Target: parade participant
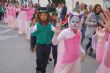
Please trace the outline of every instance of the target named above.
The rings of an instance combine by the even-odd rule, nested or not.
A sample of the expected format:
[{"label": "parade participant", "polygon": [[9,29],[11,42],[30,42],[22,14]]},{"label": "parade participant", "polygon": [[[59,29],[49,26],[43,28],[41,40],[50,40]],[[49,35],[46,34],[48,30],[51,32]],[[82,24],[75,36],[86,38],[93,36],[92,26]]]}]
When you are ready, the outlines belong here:
[{"label": "parade participant", "polygon": [[28,37],[26,37],[29,41],[30,39],[30,34],[29,29],[31,21],[32,18],[35,12],[35,8],[34,10],[33,5],[31,2],[28,4],[27,13],[26,11],[27,15],[27,21],[26,32],[26,36]]},{"label": "parade participant", "polygon": [[10,4],[9,3],[8,9],[8,13],[7,11],[8,15],[7,14],[8,21],[8,25],[10,28],[14,28],[16,25],[15,24],[16,14],[16,10],[14,5]]},{"label": "parade participant", "polygon": [[52,41],[54,45],[57,44],[58,44],[58,57],[56,66],[54,70],[54,73],[81,73],[81,57],[83,61],[84,59],[84,53],[85,53],[81,46],[81,33],[79,29],[80,23],[80,21],[79,14],[75,12],[72,14],[70,14],[69,22],[67,23],[69,23],[69,27],[66,29],[60,32],[62,33],[58,34],[55,34],[55,35]]},{"label": "parade participant", "polygon": [[[36,37],[31,34],[30,47],[32,52],[34,52],[36,47]],[[30,29],[34,27],[37,22],[37,13],[38,15],[37,11],[32,18],[31,24],[30,25]]]},{"label": "parade participant", "polygon": [[34,27],[33,28],[31,32],[32,32],[32,36],[33,35],[37,38],[36,42],[37,46],[36,49],[37,47],[36,54],[37,58],[36,62],[37,64],[36,73],[41,73],[39,72],[44,73],[46,73],[46,68],[47,66],[50,53],[51,47],[52,34],[55,29],[51,23],[49,23],[50,19],[50,16],[48,12],[47,13],[47,8],[43,7],[39,10],[41,11],[38,13],[38,21]]},{"label": "parade participant", "polygon": [[110,32],[110,9],[109,7],[109,11],[104,11],[103,19],[105,24],[104,23],[104,27]]},{"label": "parade participant", "polygon": [[[50,10],[48,10],[52,13],[51,22],[54,27],[60,26],[59,25],[58,18],[58,13],[56,12],[56,8],[50,8]],[[52,53],[54,61],[54,67],[56,65],[57,61],[57,45],[55,45],[51,44],[52,49]],[[53,35],[52,38],[54,35],[54,31],[52,34]]]},{"label": "parade participant", "polygon": [[[97,43],[97,49],[96,49],[96,58],[98,62],[100,65],[99,69],[97,70],[97,73],[109,73],[110,72],[110,60],[106,58],[110,58],[107,55],[110,55],[106,53],[109,51],[109,47],[108,47],[109,45],[108,45],[110,40],[110,33],[107,33],[107,31],[103,29],[101,29],[101,27],[97,28],[97,35],[98,35],[98,43]],[[107,54],[107,55],[106,54]]]},{"label": "parade participant", "polygon": [[15,4],[16,10],[16,18],[19,14],[20,8],[19,6],[19,3],[17,3]]},{"label": "parade participant", "polygon": [[4,9],[2,3],[0,3],[0,22],[2,20],[4,13]]},{"label": "parade participant", "polygon": [[25,9],[23,5],[20,9],[19,15],[18,16],[16,20],[16,22],[18,29],[18,34],[21,35],[22,35],[27,33],[26,29],[28,28],[26,28],[27,24],[27,14],[26,13],[27,9],[26,8]]},{"label": "parade participant", "polygon": [[97,50],[97,55],[96,53],[97,57],[97,60],[100,65],[96,73],[110,73],[110,57],[109,59],[110,53],[109,54],[110,50],[110,29],[109,31],[110,27],[110,12],[109,11],[105,11],[103,17],[104,22],[105,22],[104,26],[105,28],[98,27],[96,32],[98,36]]},{"label": "parade participant", "polygon": [[7,19],[8,11],[8,3],[5,3],[4,10],[5,8],[4,18],[4,22],[7,23],[8,23],[8,17]]}]

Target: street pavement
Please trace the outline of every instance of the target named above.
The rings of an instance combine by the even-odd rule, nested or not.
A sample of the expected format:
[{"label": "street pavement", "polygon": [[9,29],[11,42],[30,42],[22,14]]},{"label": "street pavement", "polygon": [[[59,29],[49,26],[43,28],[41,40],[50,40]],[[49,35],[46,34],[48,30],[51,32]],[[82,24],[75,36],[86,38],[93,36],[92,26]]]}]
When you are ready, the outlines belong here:
[{"label": "street pavement", "polygon": [[[18,35],[17,30],[18,29],[13,29],[13,30],[8,28],[7,25],[2,22],[0,22],[0,73],[35,73],[36,63],[36,54],[31,52],[30,49],[30,44],[28,40],[27,41],[25,36],[22,36]],[[98,67],[99,66],[94,58],[87,56],[87,58],[85,60],[82,64],[82,72],[80,73],[96,73],[96,71]],[[54,67],[53,62],[51,62],[48,64],[47,73],[53,73],[53,71]]]}]

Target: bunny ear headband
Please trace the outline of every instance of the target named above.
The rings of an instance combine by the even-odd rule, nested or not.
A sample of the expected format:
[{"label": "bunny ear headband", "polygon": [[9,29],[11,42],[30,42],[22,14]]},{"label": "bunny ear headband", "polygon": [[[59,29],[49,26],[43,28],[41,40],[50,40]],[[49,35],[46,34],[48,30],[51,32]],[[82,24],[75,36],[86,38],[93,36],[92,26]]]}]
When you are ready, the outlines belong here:
[{"label": "bunny ear headband", "polygon": [[69,19],[70,19],[74,16],[77,16],[81,19],[83,15],[84,14],[80,14],[76,12],[71,13],[70,11],[69,15]]}]

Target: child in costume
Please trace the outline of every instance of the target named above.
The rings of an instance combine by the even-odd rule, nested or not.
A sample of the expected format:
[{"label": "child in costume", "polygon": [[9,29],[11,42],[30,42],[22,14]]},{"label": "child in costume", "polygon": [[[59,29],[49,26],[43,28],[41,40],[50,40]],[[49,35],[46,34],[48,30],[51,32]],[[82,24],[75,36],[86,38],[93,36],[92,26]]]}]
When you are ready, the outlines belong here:
[{"label": "child in costume", "polygon": [[8,21],[8,25],[10,28],[14,28],[16,25],[15,26],[16,13],[16,9],[14,5],[10,4],[9,3],[8,10],[7,14],[8,13],[7,15]]},{"label": "child in costume", "polygon": [[[31,34],[30,40],[31,38],[30,43],[30,47],[32,52],[34,52],[36,47],[36,37]],[[31,25],[30,24],[30,29],[34,27],[37,22],[37,13],[38,15],[37,11],[32,18]]]},{"label": "child in costume", "polygon": [[22,35],[25,34],[26,34],[27,30],[26,32],[27,20],[27,14],[26,13],[27,9],[23,7],[22,6],[19,12],[19,15],[17,16],[16,23],[19,30],[18,29],[18,34]]},{"label": "child in costume", "polygon": [[8,23],[8,17],[7,19],[8,9],[8,3],[5,3],[4,9],[5,7],[4,18],[4,22],[7,23]]},{"label": "child in costume", "polygon": [[[50,8],[49,10],[51,14],[51,23],[54,27],[59,26],[58,17],[58,13],[56,12],[56,8]],[[52,50],[52,54],[54,62],[54,67],[56,65],[57,61],[57,45],[55,45],[51,44]],[[53,35],[52,38],[54,35],[54,31],[52,34]],[[53,59],[49,58],[50,61]]]},{"label": "child in costume", "polygon": [[2,20],[4,13],[4,9],[2,3],[0,3],[0,22]]},{"label": "child in costume", "polygon": [[30,26],[31,20],[35,12],[35,9],[33,8],[33,4],[30,2],[28,6],[26,14],[27,14],[27,23],[26,30],[26,34],[28,41],[30,38],[30,34],[29,30],[28,30]]},{"label": "child in costume", "polygon": [[98,40],[96,52],[96,58],[98,62],[100,65],[96,73],[110,73],[110,57],[109,59],[110,53],[109,54],[110,50],[110,32],[106,32],[108,31],[104,28],[103,29],[100,27],[98,27],[96,32],[98,36]]},{"label": "child in costume", "polygon": [[[110,11],[108,10],[104,11],[103,12],[102,17],[104,22],[99,23],[101,24],[101,25],[97,27],[96,32],[97,38],[98,40],[96,44],[97,44],[96,51],[96,59],[100,65],[97,71],[95,72],[98,73],[110,73],[110,57],[109,59],[110,53],[109,54],[110,50],[110,18],[109,14],[110,16]],[[102,27],[103,25],[103,29]]]},{"label": "child in costume", "polygon": [[40,10],[40,12],[38,14],[38,22],[36,24],[31,30],[32,35],[36,37],[37,38],[36,42],[37,46],[36,49],[37,47],[36,54],[37,58],[36,62],[37,64],[36,73],[46,73],[46,69],[48,62],[49,57],[51,48],[52,34],[54,30],[55,32],[55,29],[51,23],[49,22],[50,20],[49,21],[50,16],[48,12],[47,13],[47,8],[43,8],[43,6]]},{"label": "child in costume", "polygon": [[74,14],[70,13],[70,17],[68,22],[69,28],[63,30],[63,32],[62,30],[60,34],[55,34],[55,35],[52,41],[54,45],[57,44],[58,44],[58,55],[57,62],[56,66],[54,70],[54,73],[81,73],[81,57],[82,59],[83,60],[85,53],[81,46],[81,33],[79,28],[80,24],[80,21],[79,14],[75,12],[73,13]]}]

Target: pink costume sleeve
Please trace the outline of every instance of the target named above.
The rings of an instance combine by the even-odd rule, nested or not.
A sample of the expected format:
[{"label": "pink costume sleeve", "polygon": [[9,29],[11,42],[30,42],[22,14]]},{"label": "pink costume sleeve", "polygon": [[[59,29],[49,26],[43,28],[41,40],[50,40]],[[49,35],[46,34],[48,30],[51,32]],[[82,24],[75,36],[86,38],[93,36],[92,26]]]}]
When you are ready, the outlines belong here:
[{"label": "pink costume sleeve", "polygon": [[104,60],[104,64],[108,67],[110,68],[110,37],[109,35],[109,40],[108,47],[105,54]]},{"label": "pink costume sleeve", "polygon": [[96,60],[97,60],[100,65],[101,63],[103,58],[104,52],[104,39],[103,38],[99,38],[97,45],[96,54]]},{"label": "pink costume sleeve", "polygon": [[60,34],[54,34],[54,36],[52,40],[52,43],[53,45],[57,45],[59,41],[60,41],[64,40],[65,34],[64,35],[65,31],[66,30],[62,30]]}]

